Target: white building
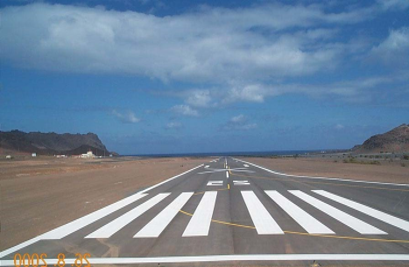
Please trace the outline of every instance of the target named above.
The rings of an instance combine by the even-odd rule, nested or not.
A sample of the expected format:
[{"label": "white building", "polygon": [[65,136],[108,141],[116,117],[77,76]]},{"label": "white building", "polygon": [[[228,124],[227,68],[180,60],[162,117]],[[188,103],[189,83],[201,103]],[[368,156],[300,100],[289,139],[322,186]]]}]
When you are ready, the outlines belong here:
[{"label": "white building", "polygon": [[85,154],[81,154],[81,156],[79,157],[84,158],[94,158],[95,156],[92,151],[89,151]]}]

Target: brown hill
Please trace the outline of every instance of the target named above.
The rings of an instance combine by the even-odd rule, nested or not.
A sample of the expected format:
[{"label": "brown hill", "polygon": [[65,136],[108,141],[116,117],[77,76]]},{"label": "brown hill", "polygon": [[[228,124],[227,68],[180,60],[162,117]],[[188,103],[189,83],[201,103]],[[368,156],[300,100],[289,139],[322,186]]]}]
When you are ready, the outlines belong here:
[{"label": "brown hill", "polygon": [[108,155],[109,153],[105,146],[101,141],[96,134],[91,133],[85,134],[67,134],[47,133],[33,132],[27,133],[16,130],[8,132],[0,132],[0,149],[4,151],[12,151],[34,153],[34,152],[40,155],[49,155],[60,154],[73,155],[85,153],[90,149],[97,155]]},{"label": "brown hill", "polygon": [[391,152],[400,153],[405,152],[409,152],[409,125],[403,124],[388,132],[381,134],[375,135],[366,140],[362,145],[355,146],[352,150],[357,153],[372,153]]}]

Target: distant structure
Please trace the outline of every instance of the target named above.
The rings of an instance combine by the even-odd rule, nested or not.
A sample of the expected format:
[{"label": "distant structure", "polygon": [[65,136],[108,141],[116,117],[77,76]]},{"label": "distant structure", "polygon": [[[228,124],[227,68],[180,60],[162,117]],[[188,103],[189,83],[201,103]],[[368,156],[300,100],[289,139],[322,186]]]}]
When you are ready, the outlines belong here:
[{"label": "distant structure", "polygon": [[11,159],[12,158],[11,155],[6,155],[6,159]]},{"label": "distant structure", "polygon": [[84,158],[94,158],[95,156],[92,151],[89,151],[85,154],[81,154],[81,156],[79,157]]},{"label": "distant structure", "polygon": [[32,157],[37,157],[37,153],[32,153]]}]

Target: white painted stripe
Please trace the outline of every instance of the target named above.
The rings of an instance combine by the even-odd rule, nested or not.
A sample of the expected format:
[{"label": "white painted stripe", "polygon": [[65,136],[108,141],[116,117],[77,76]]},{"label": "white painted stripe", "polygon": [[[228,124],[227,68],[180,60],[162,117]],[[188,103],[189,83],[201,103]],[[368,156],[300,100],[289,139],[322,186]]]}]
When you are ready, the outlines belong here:
[{"label": "white painted stripe", "polygon": [[241,191],[244,201],[250,214],[252,220],[254,224],[259,235],[276,234],[284,234],[284,233],[257,197],[253,191]]},{"label": "white painted stripe", "polygon": [[230,172],[226,171],[226,176],[227,180],[229,177],[229,173]]},{"label": "white painted stripe", "polygon": [[297,190],[289,190],[289,192],[306,202],[325,213],[356,231],[362,234],[371,234],[375,235],[382,234],[387,234],[379,229],[352,216],[311,196],[308,195],[301,191]]},{"label": "white painted stripe", "polygon": [[184,237],[195,236],[208,236],[208,235],[216,201],[217,193],[216,191],[207,191],[203,196],[189,223],[184,232],[182,236]]},{"label": "white painted stripe", "polygon": [[[88,258],[90,265],[125,264],[137,264],[182,263],[218,262],[241,261],[311,261],[315,260],[320,261],[409,261],[409,254],[237,254],[235,255],[216,255],[194,256],[181,256],[159,257],[126,257],[116,258],[112,257],[106,258]],[[15,266],[13,260],[2,260],[2,266]],[[58,260],[49,258],[48,259],[44,259],[48,265],[52,265],[57,264]],[[74,264],[77,259],[75,258],[65,258],[65,264]]]},{"label": "white painted stripe", "polygon": [[208,181],[207,186],[222,186],[223,185],[223,181]]},{"label": "white painted stripe", "polygon": [[122,208],[146,196],[148,194],[142,194],[138,193],[133,195],[119,201],[87,215],[52,230],[20,244],[5,250],[0,253],[0,258],[33,244],[41,240],[53,240],[62,238],[92,223]]},{"label": "white painted stripe", "polygon": [[142,194],[138,193],[131,196],[112,204],[94,212],[87,215],[71,222],[67,224],[48,232],[42,236],[42,239],[49,239],[53,240],[60,239],[98,220],[126,206],[146,196],[148,194]]},{"label": "white painted stripe", "polygon": [[158,237],[167,226],[170,223],[183,207],[193,194],[193,192],[183,192],[172,202],[154,218],[137,233],[133,238],[151,238]]},{"label": "white painted stripe", "polygon": [[107,224],[85,237],[86,238],[108,238],[110,237],[131,222],[143,214],[148,210],[154,206],[165,198],[171,194],[169,193],[161,193],[143,203],[130,211],[119,217]]},{"label": "white painted stripe", "polygon": [[254,173],[254,171],[246,170],[239,170],[229,169],[232,171],[237,172],[250,173]]},{"label": "white painted stripe", "polygon": [[[9,254],[13,253],[33,244],[41,240],[42,235],[41,235],[34,238],[28,240],[15,246],[5,250],[0,253],[0,259]],[[0,266],[5,266],[7,265],[3,265],[5,261],[1,260],[0,261]],[[14,267],[14,264],[13,265]]]},{"label": "white painted stripe", "polygon": [[[78,219],[36,237],[28,240],[15,246],[0,252],[0,258],[1,258],[12,253],[39,241],[45,239],[56,239],[61,238],[65,236],[70,233],[74,232],[99,219],[115,211],[114,210],[105,215],[103,214],[113,207],[113,206],[121,208],[135,201],[129,202],[130,200],[146,196],[146,194],[142,194],[159,186],[166,183],[171,181],[192,171],[203,166],[204,164],[195,167],[182,173],[172,177],[164,181],[142,190],[135,194],[119,201]],[[88,224],[83,224],[86,222]],[[128,204],[124,204],[128,202]],[[99,216],[103,216],[99,218]]]},{"label": "white painted stripe", "polygon": [[251,184],[247,181],[249,180],[233,180],[233,184],[236,186],[246,185],[250,185]]},{"label": "white painted stripe", "polygon": [[213,173],[220,172],[224,172],[227,170],[223,169],[212,169],[209,171],[198,172],[197,174],[202,174]]},{"label": "white painted stripe", "polygon": [[409,184],[388,183],[380,182],[364,181],[360,180],[346,179],[341,178],[325,177],[302,176],[298,175],[292,175],[275,171],[266,168],[246,161],[241,160],[237,159],[240,161],[261,169],[266,171],[270,173],[282,176],[299,178],[325,180],[337,181],[344,182],[357,183],[374,184],[381,185],[394,186],[405,187],[409,187]]},{"label": "white painted stripe", "polygon": [[147,188],[143,190],[138,192],[139,193],[144,193],[153,189],[161,185],[171,181],[180,177],[190,172],[203,166],[205,164],[201,164],[193,168],[182,173],[172,177],[164,181]]},{"label": "white painted stripe", "polygon": [[365,205],[356,202],[336,195],[326,191],[322,190],[311,190],[314,192],[335,201],[345,205],[351,208],[359,211],[365,214],[375,218],[379,220],[392,225],[405,231],[409,231],[409,222],[381,211],[377,210]]},{"label": "white painted stripe", "polygon": [[316,219],[289,200],[276,191],[271,191],[265,190],[266,194],[274,201],[287,213],[303,228],[309,233],[314,234],[334,234],[334,232]]}]

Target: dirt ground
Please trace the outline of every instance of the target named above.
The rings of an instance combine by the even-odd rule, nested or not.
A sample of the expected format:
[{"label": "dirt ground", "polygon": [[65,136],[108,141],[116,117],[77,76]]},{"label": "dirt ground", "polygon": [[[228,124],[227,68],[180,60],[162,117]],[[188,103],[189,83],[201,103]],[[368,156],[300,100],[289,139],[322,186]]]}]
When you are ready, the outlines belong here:
[{"label": "dirt ground", "polygon": [[409,161],[406,162],[405,167],[402,167],[400,160],[392,162],[381,160],[379,165],[352,163],[343,163],[342,159],[330,158],[332,159],[318,158],[270,158],[244,157],[240,159],[260,165],[269,169],[288,174],[312,176],[319,176],[362,180],[382,182],[401,183],[409,183]]},{"label": "dirt ground", "polygon": [[48,158],[18,161],[0,161],[0,220],[1,224],[0,241],[0,250],[6,249],[92,212],[117,201],[141,189],[160,182],[210,160],[210,158],[166,158],[134,160],[125,158],[118,161],[110,159],[104,160],[60,159]]},{"label": "dirt ground", "polygon": [[[171,158],[143,159],[123,158],[119,161],[114,159],[101,160],[57,159],[51,157],[44,159],[5,161],[0,161],[0,219],[1,223],[0,242],[0,250],[3,250],[76,219],[117,201],[145,187],[155,184],[210,160],[212,158]],[[409,183],[409,167],[402,167],[399,162],[383,162],[379,165],[344,163],[340,159],[335,164],[334,159],[308,158],[275,158],[242,158],[250,162],[264,166],[270,169],[290,174],[335,177],[385,182]]]}]

